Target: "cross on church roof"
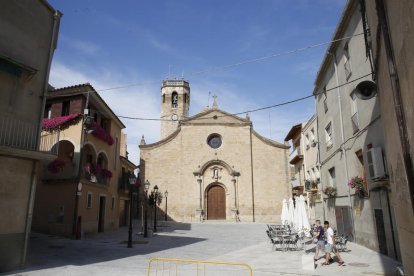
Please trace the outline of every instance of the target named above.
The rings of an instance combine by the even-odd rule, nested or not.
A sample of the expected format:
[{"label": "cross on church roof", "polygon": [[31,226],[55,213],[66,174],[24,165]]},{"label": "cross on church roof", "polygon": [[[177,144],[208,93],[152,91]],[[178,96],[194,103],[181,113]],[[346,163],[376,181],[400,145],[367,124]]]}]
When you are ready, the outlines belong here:
[{"label": "cross on church roof", "polygon": [[213,103],[212,107],[214,108],[218,108],[217,100],[216,102],[217,96],[215,95],[211,96],[213,97]]}]

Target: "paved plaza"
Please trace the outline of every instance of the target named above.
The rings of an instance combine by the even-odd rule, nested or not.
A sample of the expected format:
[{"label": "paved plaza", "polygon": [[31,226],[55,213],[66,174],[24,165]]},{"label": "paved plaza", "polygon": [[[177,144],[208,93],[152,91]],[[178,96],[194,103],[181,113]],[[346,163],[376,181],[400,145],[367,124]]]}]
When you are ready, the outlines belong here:
[{"label": "paved plaza", "polygon": [[[388,275],[395,275],[395,269],[399,264],[387,257],[361,246],[352,243],[348,244],[348,251],[341,254],[347,265],[340,268],[336,262],[327,267],[322,267],[322,258],[317,263],[316,270],[310,270],[306,262],[313,259],[312,244],[305,244],[305,250],[284,252],[274,251],[265,234],[266,224],[252,223],[244,223],[212,222],[187,224],[183,223],[170,223],[161,222],[158,233],[150,238],[143,238],[138,232],[134,233],[134,243],[133,248],[127,248],[126,242],[128,231],[126,227],[113,232],[100,233],[85,237],[81,240],[72,240],[54,236],[32,233],[26,269],[0,275],[40,275],[44,276],[53,275],[146,275],[149,258],[157,257],[246,263],[252,267],[254,275]],[[164,274],[162,274],[162,263],[158,263],[158,275],[197,275],[195,265],[181,265],[177,268],[168,263],[164,263]],[[208,265],[206,275],[250,275],[242,268]],[[140,229],[140,223],[136,220],[134,230]],[[151,269],[154,273],[156,262]]]}]

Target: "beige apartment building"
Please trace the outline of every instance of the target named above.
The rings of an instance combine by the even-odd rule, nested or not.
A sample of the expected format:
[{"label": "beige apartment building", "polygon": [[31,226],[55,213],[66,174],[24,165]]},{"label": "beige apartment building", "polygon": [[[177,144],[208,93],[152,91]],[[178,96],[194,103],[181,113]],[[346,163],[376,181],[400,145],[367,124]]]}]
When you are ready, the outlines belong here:
[{"label": "beige apartment building", "polygon": [[292,195],[295,196],[303,195],[306,200],[309,222],[313,222],[317,219],[323,220],[323,211],[321,208],[317,208],[322,201],[322,193],[320,181],[320,172],[317,145],[317,124],[316,117],[314,114],[310,119],[310,120],[292,127],[285,138],[285,142],[291,141],[292,146],[289,159],[292,173],[291,176],[291,181]]},{"label": "beige apartment building", "polygon": [[241,118],[219,109],[215,99],[212,107],[188,118],[188,108],[190,104],[190,87],[188,82],[183,80],[165,80],[161,89],[161,114],[165,120],[161,125],[162,140],[155,143],[147,144],[143,140],[140,146],[141,153],[140,170],[141,181],[150,181],[150,189],[157,185],[161,193],[168,189],[168,218],[177,221],[198,221],[202,219],[210,220],[279,222],[283,199],[289,196],[288,146],[266,138],[255,131],[249,117]]},{"label": "beige apartment building", "polygon": [[395,213],[396,223],[394,227],[398,234],[402,260],[405,275],[414,275],[414,255],[412,250],[414,243],[414,190],[413,159],[414,149],[412,142],[414,135],[413,119],[414,115],[414,100],[413,96],[414,82],[414,58],[413,54],[414,42],[414,2],[410,0],[393,1],[389,0],[380,0],[376,1],[364,1],[368,26],[370,30],[370,39],[372,43],[369,49],[373,60],[375,77],[379,101],[379,107],[385,135],[385,150],[387,157],[387,171],[390,178],[391,197]]},{"label": "beige apartment building", "polygon": [[63,88],[51,89],[48,93],[43,123],[43,133],[53,133],[59,130],[59,142],[50,146],[58,151],[58,157],[51,162],[44,162],[40,182],[37,187],[33,221],[33,230],[78,238],[84,233],[100,232],[115,229],[126,224],[129,212],[129,188],[127,180],[129,175],[137,167],[127,159],[125,137],[121,131],[125,126],[90,84],[82,84]]},{"label": "beige apartment building", "polygon": [[382,122],[385,115],[380,113],[378,98],[374,97],[364,100],[360,100],[357,87],[363,82],[372,84],[373,78],[370,61],[366,51],[366,41],[364,37],[364,22],[361,12],[360,1],[348,1],[333,36],[332,40],[344,39],[331,43],[325,55],[316,78],[314,94],[316,99],[318,137],[316,142],[319,152],[321,170],[320,175],[323,194],[323,206],[324,216],[338,231],[339,235],[346,235],[352,240],[367,247],[394,258],[399,259],[399,253],[398,234],[395,230],[394,207],[396,203],[395,191],[390,190],[389,177],[390,173],[385,166],[387,159]]},{"label": "beige apartment building", "polygon": [[[26,255],[32,221],[33,204],[36,190],[39,162],[43,160],[52,160],[56,157],[56,153],[46,146],[40,143],[40,134],[45,95],[47,91],[50,67],[57,42],[61,13],[43,0],[24,0],[20,1],[3,1],[0,5],[0,116],[0,209],[1,213],[0,224],[0,273],[9,270],[15,269],[25,264]],[[47,140],[57,142],[58,135],[50,135]]]}]

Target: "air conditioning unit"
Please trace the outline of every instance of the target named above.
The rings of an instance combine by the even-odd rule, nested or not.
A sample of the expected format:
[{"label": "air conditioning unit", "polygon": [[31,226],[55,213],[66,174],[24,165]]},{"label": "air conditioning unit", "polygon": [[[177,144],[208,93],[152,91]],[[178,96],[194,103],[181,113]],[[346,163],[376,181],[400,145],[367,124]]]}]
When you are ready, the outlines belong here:
[{"label": "air conditioning unit", "polygon": [[367,151],[367,163],[366,161],[368,171],[368,175],[370,179],[381,178],[385,176],[385,170],[383,157],[382,153],[382,149],[379,147],[375,147],[370,149]]}]

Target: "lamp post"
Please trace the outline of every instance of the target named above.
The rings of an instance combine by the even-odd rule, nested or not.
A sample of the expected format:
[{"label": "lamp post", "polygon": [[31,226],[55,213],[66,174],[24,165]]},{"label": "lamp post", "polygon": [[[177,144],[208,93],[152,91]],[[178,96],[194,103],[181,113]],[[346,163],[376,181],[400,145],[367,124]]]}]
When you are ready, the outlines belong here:
[{"label": "lamp post", "polygon": [[148,227],[147,223],[148,211],[147,213],[148,207],[148,191],[150,184],[150,183],[147,179],[144,184],[145,194],[145,206],[144,223],[144,237],[148,237],[148,230],[147,232]]},{"label": "lamp post", "polygon": [[158,187],[159,186],[155,185],[152,192],[153,193],[154,205],[154,233],[158,232],[157,231],[157,218],[156,211],[158,195]]},{"label": "lamp post", "polygon": [[132,228],[133,204],[133,194],[132,190],[135,184],[136,180],[134,173],[131,173],[129,177],[129,181],[130,187],[129,186],[130,199],[130,203],[129,210],[130,208],[129,221],[129,225],[128,242],[128,248],[132,248]]},{"label": "lamp post", "polygon": [[165,221],[169,220],[168,219],[167,214],[167,203],[168,195],[168,191],[166,190],[164,194],[165,198]]}]

